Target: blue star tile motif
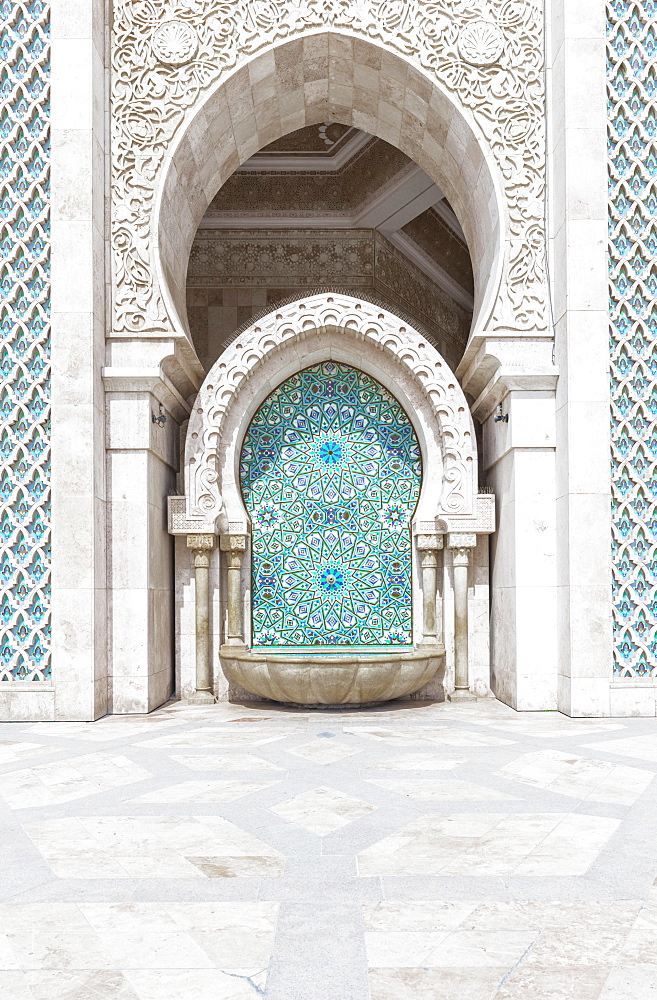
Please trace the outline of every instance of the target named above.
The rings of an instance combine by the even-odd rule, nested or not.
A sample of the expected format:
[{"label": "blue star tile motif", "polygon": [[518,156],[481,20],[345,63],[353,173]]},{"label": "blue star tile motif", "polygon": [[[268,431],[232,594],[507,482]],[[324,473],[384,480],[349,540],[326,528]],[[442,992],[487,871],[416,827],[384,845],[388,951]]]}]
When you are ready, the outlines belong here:
[{"label": "blue star tile motif", "polygon": [[252,646],[324,652],[359,649],[378,651],[412,646],[411,520],[420,494],[422,474],[419,444],[409,418],[396,399],[374,378],[348,365],[325,361],[288,378],[267,398],[253,418],[242,448],[240,475],[243,497],[252,522]]}]

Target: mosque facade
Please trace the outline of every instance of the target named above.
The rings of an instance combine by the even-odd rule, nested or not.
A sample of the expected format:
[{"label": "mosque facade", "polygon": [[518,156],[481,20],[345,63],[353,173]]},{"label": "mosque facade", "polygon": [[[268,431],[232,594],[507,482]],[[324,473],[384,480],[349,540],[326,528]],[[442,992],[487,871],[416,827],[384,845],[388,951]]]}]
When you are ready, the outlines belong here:
[{"label": "mosque facade", "polygon": [[572,716],[655,716],[657,709],[657,7],[653,0],[540,4],[521,0],[170,0],[0,0],[0,146],[0,719],[83,720],[151,711],[175,696],[199,703],[260,699],[309,706],[376,704],[394,699],[497,698],[520,711],[558,710]]}]

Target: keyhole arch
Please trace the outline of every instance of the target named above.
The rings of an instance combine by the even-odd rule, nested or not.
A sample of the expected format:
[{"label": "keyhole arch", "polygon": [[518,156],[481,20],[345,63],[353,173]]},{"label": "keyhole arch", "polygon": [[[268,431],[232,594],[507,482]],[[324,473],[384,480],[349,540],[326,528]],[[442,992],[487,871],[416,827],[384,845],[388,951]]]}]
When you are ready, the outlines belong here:
[{"label": "keyhole arch", "polygon": [[282,381],[255,412],[242,444],[240,460],[240,487],[252,529],[252,646],[258,648],[322,652],[359,648],[384,652],[413,646],[413,615],[411,523],[422,487],[422,462],[419,442],[413,424],[396,397],[372,376],[348,364],[330,360],[308,367]]}]

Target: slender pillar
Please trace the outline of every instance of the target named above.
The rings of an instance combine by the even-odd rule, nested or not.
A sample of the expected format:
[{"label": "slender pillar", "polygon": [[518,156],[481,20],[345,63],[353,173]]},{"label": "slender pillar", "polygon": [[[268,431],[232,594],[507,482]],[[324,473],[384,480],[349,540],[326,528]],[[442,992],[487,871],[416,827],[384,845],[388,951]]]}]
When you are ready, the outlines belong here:
[{"label": "slender pillar", "polygon": [[455,689],[451,698],[458,700],[464,700],[475,697],[470,693],[469,678],[469,650],[468,595],[468,568],[471,550],[476,544],[476,535],[456,534],[452,533],[448,537],[448,546],[452,550],[454,593],[454,647],[455,669]]},{"label": "slender pillar", "polygon": [[435,645],[438,641],[436,611],[437,573],[438,561],[437,552],[443,548],[443,538],[438,535],[417,535],[417,547],[420,555],[422,575],[423,611],[423,634],[422,643]]},{"label": "slender pillar", "polygon": [[196,693],[190,700],[195,703],[214,703],[215,699],[212,689],[212,674],[210,658],[210,609],[209,574],[211,553],[215,546],[216,538],[211,534],[187,535],[187,547],[193,551],[195,576],[196,659]]},{"label": "slender pillar", "polygon": [[227,584],[228,626],[226,645],[244,645],[242,599],[242,558],[246,548],[246,535],[222,535],[220,542],[220,547],[226,554],[228,582]]}]

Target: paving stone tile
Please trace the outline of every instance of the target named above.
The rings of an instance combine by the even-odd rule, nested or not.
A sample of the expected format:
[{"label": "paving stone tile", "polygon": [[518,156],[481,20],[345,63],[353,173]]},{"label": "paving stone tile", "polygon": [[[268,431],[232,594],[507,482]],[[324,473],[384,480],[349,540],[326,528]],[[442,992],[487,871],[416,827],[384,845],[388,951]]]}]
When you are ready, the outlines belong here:
[{"label": "paving stone tile", "polygon": [[571,720],[552,712],[521,716],[489,698],[469,704],[399,704],[375,709],[316,713],[266,705],[167,706],[147,717],[109,718],[98,723],[0,725],[0,837],[3,847],[0,883],[0,1000],[254,1000],[505,1000],[657,1000],[657,865],[650,850],[657,818],[655,720]]},{"label": "paving stone tile", "polygon": [[271,807],[272,811],[287,821],[292,822],[319,836],[323,836],[351,823],[373,810],[374,806],[332,788],[320,787],[301,794],[281,804]]},{"label": "paving stone tile", "polygon": [[578,799],[627,805],[632,805],[646,789],[654,777],[654,772],[586,758],[575,754],[559,751],[549,750],[524,754],[501,768],[497,773],[501,777]]},{"label": "paving stone tile", "polygon": [[230,754],[193,754],[170,754],[170,758],[176,762],[194,771],[280,771],[284,769],[256,755],[238,753]]},{"label": "paving stone tile", "polygon": [[130,799],[135,803],[197,803],[230,802],[248,795],[254,794],[276,784],[276,781],[201,780],[183,782],[140,795]]},{"label": "paving stone tile", "polygon": [[368,970],[371,1000],[439,1000],[490,1000],[497,995],[496,991],[502,977],[499,970],[484,968],[462,968],[457,970],[433,968],[387,968],[372,968]]},{"label": "paving stone tile", "polygon": [[367,778],[370,783],[380,788],[418,801],[431,802],[490,801],[512,801],[515,797],[496,790],[458,779],[446,780],[439,780],[423,778],[403,778],[395,779]]}]

